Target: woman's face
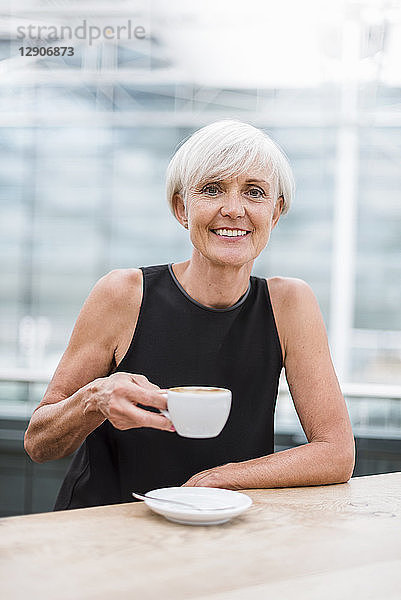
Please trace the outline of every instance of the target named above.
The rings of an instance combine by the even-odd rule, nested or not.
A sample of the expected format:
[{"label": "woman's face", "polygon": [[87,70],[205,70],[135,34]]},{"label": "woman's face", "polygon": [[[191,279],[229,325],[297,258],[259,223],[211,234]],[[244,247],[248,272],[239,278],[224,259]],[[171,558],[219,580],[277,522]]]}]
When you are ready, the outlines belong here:
[{"label": "woman's face", "polygon": [[210,179],[187,192],[187,214],[185,211],[182,199],[177,195],[177,215],[182,224],[187,223],[192,244],[204,257],[215,263],[236,266],[242,265],[256,258],[268,243],[271,232],[278,220],[282,209],[282,197],[278,200],[275,208],[272,191],[265,173],[255,171],[223,180]]}]

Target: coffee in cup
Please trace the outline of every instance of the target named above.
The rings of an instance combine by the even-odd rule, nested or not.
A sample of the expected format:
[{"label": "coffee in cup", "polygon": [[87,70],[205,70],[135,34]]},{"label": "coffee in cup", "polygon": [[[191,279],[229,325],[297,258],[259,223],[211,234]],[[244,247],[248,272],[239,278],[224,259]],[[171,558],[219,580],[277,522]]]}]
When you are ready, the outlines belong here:
[{"label": "coffee in cup", "polygon": [[161,409],[161,413],[171,420],[178,434],[184,437],[195,438],[209,438],[216,437],[222,430],[227,421],[230,412],[232,399],[232,394],[230,390],[223,388],[204,386],[179,386],[167,389],[167,397],[168,411]]}]

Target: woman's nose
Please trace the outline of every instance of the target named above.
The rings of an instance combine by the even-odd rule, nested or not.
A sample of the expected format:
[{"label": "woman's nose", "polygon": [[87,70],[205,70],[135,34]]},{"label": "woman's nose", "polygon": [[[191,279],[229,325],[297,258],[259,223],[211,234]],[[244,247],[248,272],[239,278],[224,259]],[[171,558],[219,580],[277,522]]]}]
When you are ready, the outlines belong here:
[{"label": "woman's nose", "polygon": [[223,204],[220,210],[222,216],[229,216],[232,218],[244,216],[245,212],[245,209],[243,204],[243,200],[240,193],[233,193],[225,194]]}]

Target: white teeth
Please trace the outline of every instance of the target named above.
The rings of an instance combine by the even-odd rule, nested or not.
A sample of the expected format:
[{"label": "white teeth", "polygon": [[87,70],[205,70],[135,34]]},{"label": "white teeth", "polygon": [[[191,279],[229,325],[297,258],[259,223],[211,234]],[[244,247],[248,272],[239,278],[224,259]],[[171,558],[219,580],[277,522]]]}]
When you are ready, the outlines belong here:
[{"label": "white teeth", "polygon": [[242,230],[234,230],[228,229],[230,230],[224,229],[218,229],[214,231],[217,235],[233,237],[242,236],[246,235],[247,232]]}]

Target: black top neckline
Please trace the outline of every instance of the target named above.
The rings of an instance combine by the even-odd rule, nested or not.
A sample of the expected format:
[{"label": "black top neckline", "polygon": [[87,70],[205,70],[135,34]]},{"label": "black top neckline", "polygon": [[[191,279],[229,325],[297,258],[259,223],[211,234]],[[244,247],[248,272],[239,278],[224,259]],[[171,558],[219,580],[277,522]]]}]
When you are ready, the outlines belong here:
[{"label": "black top neckline", "polygon": [[234,305],[224,308],[219,308],[209,307],[200,303],[189,295],[180,283],[177,278],[172,268],[172,263],[168,263],[168,269],[170,274],[173,281],[184,296],[190,301],[194,304],[203,309],[213,312],[228,312],[233,310],[241,306],[246,300],[248,296],[251,289],[251,279],[249,280],[248,287],[246,291],[238,300]]}]

